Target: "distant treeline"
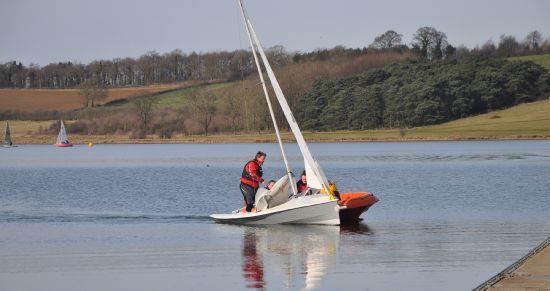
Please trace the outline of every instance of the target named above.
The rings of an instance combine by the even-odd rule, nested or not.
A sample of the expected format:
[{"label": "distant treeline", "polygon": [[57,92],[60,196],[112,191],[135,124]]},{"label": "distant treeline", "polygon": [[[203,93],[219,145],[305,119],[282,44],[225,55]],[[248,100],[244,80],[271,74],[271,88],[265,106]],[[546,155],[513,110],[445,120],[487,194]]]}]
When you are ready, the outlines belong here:
[{"label": "distant treeline", "polygon": [[484,56],[471,56],[457,60],[449,60],[430,62],[414,62],[402,63],[335,80],[318,80],[295,108],[297,118],[305,129],[314,130],[358,130],[388,127],[408,127],[434,124],[535,100],[539,96],[550,96],[550,71],[537,64],[527,61],[509,61],[499,58],[491,58]]},{"label": "distant treeline", "polygon": [[253,68],[250,59],[250,52],[239,50],[231,52],[207,53],[203,54],[199,53],[185,54],[179,50],[175,50],[162,55],[156,52],[149,52],[136,59],[130,58],[119,58],[111,60],[104,60],[94,61],[86,65],[79,63],[67,62],[54,63],[41,67],[33,63],[28,67],[19,62],[10,62],[0,65],[0,87],[33,88],[74,88],[87,81],[103,87],[140,86],[163,83],[179,82],[189,80],[233,79],[249,72]]},{"label": "distant treeline", "polygon": [[[86,81],[102,87],[139,86],[162,83],[179,82],[189,80],[234,80],[246,77],[255,71],[251,53],[246,50],[237,50],[229,52],[195,53],[186,54],[179,50],[175,50],[162,55],[156,52],[149,52],[138,58],[118,58],[110,60],[99,60],[86,64],[67,62],[52,63],[45,66],[34,64],[27,66],[14,60],[0,65],[0,87],[23,88],[71,88],[79,86]],[[519,55],[550,52],[550,39],[543,40],[542,35],[537,31],[530,32],[521,43],[512,36],[502,35],[497,46],[491,40],[480,47],[469,49],[463,46],[456,47],[448,43],[446,34],[431,27],[420,27],[413,37],[413,42],[408,46],[402,42],[402,35],[390,30],[381,35],[368,47],[353,49],[340,46],[330,49],[319,49],[312,52],[300,53],[288,53],[281,45],[268,49],[268,57],[274,67],[282,67],[292,63],[333,60],[344,57],[359,56],[373,52],[388,51],[403,53],[416,53],[420,59],[429,61],[452,58],[459,58],[472,54],[507,57]]]}]

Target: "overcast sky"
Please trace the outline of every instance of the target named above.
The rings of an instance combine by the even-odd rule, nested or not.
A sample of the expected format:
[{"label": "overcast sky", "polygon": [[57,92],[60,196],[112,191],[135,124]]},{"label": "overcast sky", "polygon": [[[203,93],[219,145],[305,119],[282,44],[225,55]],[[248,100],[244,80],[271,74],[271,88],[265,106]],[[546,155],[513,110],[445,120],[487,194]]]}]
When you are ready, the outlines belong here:
[{"label": "overcast sky", "polygon": [[[117,57],[135,57],[152,50],[163,54],[177,48],[185,52],[200,51],[230,50],[247,47],[247,40],[235,0],[47,0],[0,0],[0,62],[15,60],[28,64],[32,62],[44,65],[51,62],[66,61],[88,62],[95,59],[109,59]],[[283,45],[290,51],[307,51],[317,48],[328,48],[338,45],[353,47],[368,46],[376,36],[391,28],[404,35],[405,42],[409,43],[414,32],[420,26],[432,26],[446,33],[451,44],[473,47],[490,39],[497,42],[501,34],[510,34],[522,39],[530,31],[537,29],[542,32],[544,37],[550,37],[550,0],[388,0],[380,1],[358,0],[245,0],[250,17],[264,46]]]}]

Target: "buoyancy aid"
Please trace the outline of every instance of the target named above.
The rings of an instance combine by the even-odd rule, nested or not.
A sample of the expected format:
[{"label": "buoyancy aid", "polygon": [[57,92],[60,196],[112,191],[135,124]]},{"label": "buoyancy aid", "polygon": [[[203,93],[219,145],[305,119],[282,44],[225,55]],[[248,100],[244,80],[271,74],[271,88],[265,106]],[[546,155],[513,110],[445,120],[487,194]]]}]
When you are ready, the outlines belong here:
[{"label": "buoyancy aid", "polygon": [[297,182],[297,185],[296,183],[298,193],[300,193],[307,189],[308,188],[307,183],[303,183],[301,179]]},{"label": "buoyancy aid", "polygon": [[263,172],[262,168],[259,163],[255,160],[250,160],[252,161],[247,162],[244,167],[242,172],[241,181],[241,182],[254,188],[258,188],[260,183],[264,181],[265,180],[261,177],[263,176]]}]

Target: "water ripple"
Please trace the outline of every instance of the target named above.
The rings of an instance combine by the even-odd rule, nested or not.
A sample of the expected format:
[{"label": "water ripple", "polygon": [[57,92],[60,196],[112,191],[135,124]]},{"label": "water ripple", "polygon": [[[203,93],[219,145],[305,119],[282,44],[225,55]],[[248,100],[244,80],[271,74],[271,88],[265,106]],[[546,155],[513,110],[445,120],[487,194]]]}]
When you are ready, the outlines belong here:
[{"label": "water ripple", "polygon": [[20,222],[41,223],[76,222],[105,223],[147,223],[186,222],[202,222],[211,221],[210,217],[206,215],[143,215],[139,214],[135,215],[123,214],[27,214],[4,212],[0,212],[0,223]]}]

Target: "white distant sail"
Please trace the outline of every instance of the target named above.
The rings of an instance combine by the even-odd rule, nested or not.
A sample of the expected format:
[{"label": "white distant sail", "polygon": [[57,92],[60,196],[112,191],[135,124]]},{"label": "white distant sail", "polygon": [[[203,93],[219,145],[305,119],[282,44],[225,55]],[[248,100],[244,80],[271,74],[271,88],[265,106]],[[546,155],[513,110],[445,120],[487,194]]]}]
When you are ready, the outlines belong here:
[{"label": "white distant sail", "polygon": [[319,189],[325,189],[329,194],[328,181],[323,171],[312,155],[287,102],[268,60],[259,40],[245,11],[240,0],[238,1],[244,13],[245,21],[257,49],[260,55],[278,101],[289,125],[294,135],[301,152],[304,158],[307,178],[309,187]]},{"label": "white distant sail", "polygon": [[4,144],[8,146],[12,146],[11,133],[8,121],[7,123],[6,121],[5,139]]},{"label": "white distant sail", "polygon": [[63,121],[61,121],[60,131],[57,138],[56,144],[68,143],[68,139],[65,127]]}]

